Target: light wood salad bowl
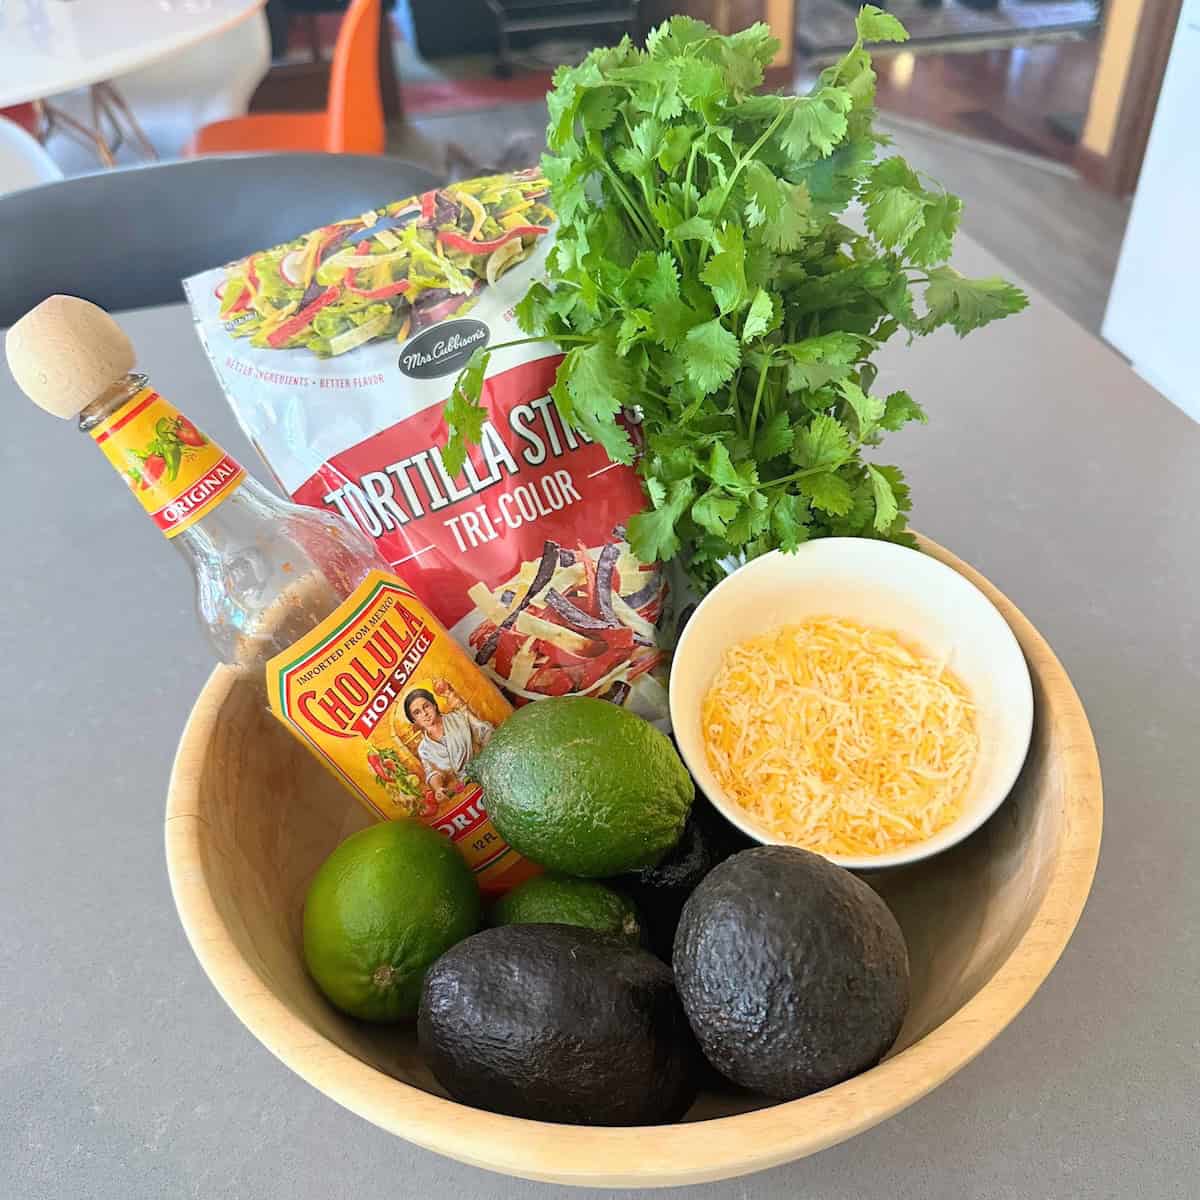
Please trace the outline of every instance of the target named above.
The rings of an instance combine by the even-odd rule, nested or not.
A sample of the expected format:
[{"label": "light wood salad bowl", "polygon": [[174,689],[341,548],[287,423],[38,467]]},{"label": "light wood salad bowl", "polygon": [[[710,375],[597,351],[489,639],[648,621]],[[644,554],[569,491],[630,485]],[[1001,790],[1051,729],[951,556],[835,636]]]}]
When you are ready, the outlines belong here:
[{"label": "light wood salad bowl", "polygon": [[181,740],[170,785],[166,821],[166,849],[173,893],[191,945],[217,989],[246,1026],[283,1062],[339,1104],[411,1142],[468,1163],[517,1176],[577,1185],[666,1186],[738,1176],[805,1156],[862,1132],[917,1101],[973,1059],[1022,1009],[1056,963],[1081,913],[1094,875],[1102,826],[1101,780],[1096,750],[1083,707],[1061,664],[1030,622],[980,575],[934,544],[925,549],[969,577],[993,600],[1015,632],[1032,670],[1036,713],[1030,757],[1009,799],[978,833],[943,855],[872,878],[904,927],[912,962],[913,1004],[894,1051],[881,1065],[824,1092],[781,1105],[714,1093],[703,1094],[683,1124],[649,1128],[599,1128],[542,1124],[476,1110],[450,1101],[421,1061],[411,1030],[368,1026],[343,1017],[326,1003],[304,971],[301,953],[301,912],[307,885],[322,860],[341,839],[367,822],[356,802],[260,707],[251,684],[226,667],[215,671],[199,697]]}]

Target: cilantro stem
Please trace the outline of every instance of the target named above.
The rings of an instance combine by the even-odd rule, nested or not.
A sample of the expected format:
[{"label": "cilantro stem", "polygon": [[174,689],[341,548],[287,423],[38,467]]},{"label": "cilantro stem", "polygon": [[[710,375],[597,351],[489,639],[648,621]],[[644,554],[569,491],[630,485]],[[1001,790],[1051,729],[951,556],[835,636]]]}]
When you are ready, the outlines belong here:
[{"label": "cilantro stem", "polygon": [[759,486],[766,488],[787,484],[801,479],[836,470],[838,466],[830,465],[822,465],[802,469],[785,476],[764,482]]},{"label": "cilantro stem", "polygon": [[[685,176],[684,191],[684,200],[689,210],[693,207],[691,198],[693,170],[699,146],[699,140],[693,140],[691,147]],[[688,216],[696,215],[689,211]]]},{"label": "cilantro stem", "polygon": [[717,211],[722,211],[729,198],[733,186],[744,167],[753,159],[757,153],[782,122],[789,111],[786,107],[775,118],[763,133],[739,159],[723,190],[721,204]]},{"label": "cilantro stem", "polygon": [[860,35],[850,49],[835,66],[832,81],[836,84],[841,78],[844,71],[854,58],[863,48],[863,40]]},{"label": "cilantro stem", "polygon": [[486,347],[486,353],[490,355],[496,351],[522,345],[542,343],[573,343],[596,344],[601,339],[591,336],[559,334],[555,333],[509,340]]},{"label": "cilantro stem", "polygon": [[[781,123],[790,110],[784,109],[775,118],[763,133],[739,159],[722,190],[721,201],[713,217],[714,225],[723,211],[738,177],[745,166],[754,159],[755,155]],[[709,248],[707,244],[702,244],[698,252],[696,274],[702,270],[708,256]]]},{"label": "cilantro stem", "polygon": [[767,378],[772,363],[768,356],[764,362],[760,370],[749,422],[748,435],[750,442],[754,440],[759,410]]},{"label": "cilantro stem", "polygon": [[640,232],[652,245],[661,245],[660,240],[655,237],[639,211],[636,204],[618,175],[604,159],[598,158],[602,170],[609,180],[619,200],[626,211],[635,230]]}]

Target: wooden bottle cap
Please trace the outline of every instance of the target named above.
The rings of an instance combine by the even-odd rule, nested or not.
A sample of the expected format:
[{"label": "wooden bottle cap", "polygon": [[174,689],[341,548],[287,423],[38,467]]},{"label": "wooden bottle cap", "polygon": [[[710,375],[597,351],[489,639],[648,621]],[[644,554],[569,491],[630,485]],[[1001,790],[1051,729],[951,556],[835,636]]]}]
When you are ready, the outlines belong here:
[{"label": "wooden bottle cap", "polygon": [[15,323],[7,333],[5,347],[9,367],[18,385],[35,404],[63,420],[72,418],[134,368],[135,352],[123,330],[103,309],[81,298],[56,294],[43,301]]}]

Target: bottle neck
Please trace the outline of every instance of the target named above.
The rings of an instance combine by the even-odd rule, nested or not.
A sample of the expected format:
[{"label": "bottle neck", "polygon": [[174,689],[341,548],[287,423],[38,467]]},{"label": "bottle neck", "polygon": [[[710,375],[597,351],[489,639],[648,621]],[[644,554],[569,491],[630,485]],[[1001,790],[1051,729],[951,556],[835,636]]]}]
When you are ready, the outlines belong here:
[{"label": "bottle neck", "polygon": [[98,424],[123,407],[128,401],[148,384],[148,376],[141,373],[130,373],[111,385],[109,389],[80,412],[78,418],[78,425],[81,432],[89,432]]},{"label": "bottle neck", "polygon": [[246,479],[245,471],[236,461],[176,409],[148,386],[147,376],[130,373],[81,411],[78,427],[91,436],[165,536],[170,539],[190,527],[237,491]]}]

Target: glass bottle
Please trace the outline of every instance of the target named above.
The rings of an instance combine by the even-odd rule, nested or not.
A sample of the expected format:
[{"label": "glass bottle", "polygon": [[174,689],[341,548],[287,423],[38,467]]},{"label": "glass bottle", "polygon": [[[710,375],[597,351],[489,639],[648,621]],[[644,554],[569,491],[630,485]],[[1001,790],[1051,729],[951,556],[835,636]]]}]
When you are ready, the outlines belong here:
[{"label": "glass bottle", "polygon": [[[233,473],[228,481],[216,480],[228,490],[191,523],[183,515],[179,530],[163,529],[194,575],[198,619],[219,660],[261,677],[266,663],[331,614],[373,570],[389,570],[368,538],[336,515],[301,506],[279,498],[251,476],[167,402],[157,398],[155,423],[169,421],[202,451],[211,446],[212,472],[225,462]],[[92,434],[143,396],[152,396],[146,375],[130,371],[78,413],[78,429]],[[135,493],[143,489],[161,500],[161,484],[142,489],[133,465],[125,473]],[[152,517],[179,501],[173,497],[151,512]]]},{"label": "glass bottle", "polygon": [[408,586],[391,572],[367,536],[335,514],[292,504],[266,489],[135,372],[134,350],[122,330],[104,311],[79,298],[55,295],[14,324],[5,341],[9,365],[20,387],[39,406],[61,418],[75,418],[126,481],[146,512],[189,564],[195,580],[198,617],[218,658],[255,680],[275,716],[378,818],[414,816],[441,831],[459,847],[486,892],[501,893],[538,871],[506,844],[491,824],[480,790],[462,770],[424,765],[421,734],[406,716],[406,701],[421,697],[436,710],[426,724],[470,728],[469,745],[476,751],[512,710],[505,699]]}]

